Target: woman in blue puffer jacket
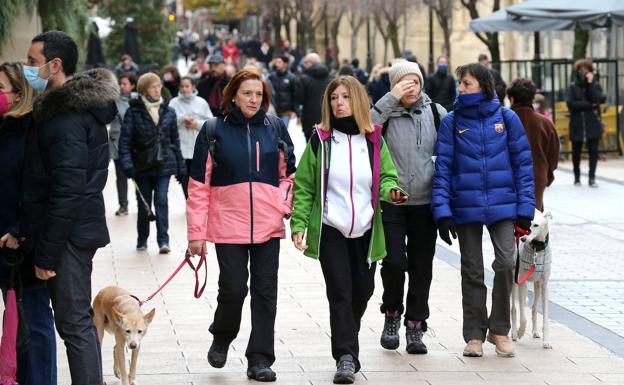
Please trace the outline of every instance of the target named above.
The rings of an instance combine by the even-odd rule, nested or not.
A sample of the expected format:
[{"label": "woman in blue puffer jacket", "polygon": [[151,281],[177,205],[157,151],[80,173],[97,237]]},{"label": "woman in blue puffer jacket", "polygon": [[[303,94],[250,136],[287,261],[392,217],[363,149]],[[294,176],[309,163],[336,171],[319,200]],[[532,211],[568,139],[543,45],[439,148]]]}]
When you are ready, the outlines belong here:
[{"label": "woman in blue puffer jacket", "polygon": [[[450,245],[451,241],[449,234],[459,239],[461,258],[463,321],[463,335],[467,344],[463,352],[464,356],[479,357],[483,355],[482,344],[486,339],[496,345],[497,355],[509,357],[514,355],[513,346],[507,335],[510,328],[510,299],[515,261],[514,225],[525,230],[529,230],[535,207],[533,170],[531,150],[521,121],[513,111],[501,106],[494,90],[494,82],[488,68],[476,63],[459,67],[455,73],[460,80],[459,95],[454,105],[454,110],[445,117],[438,132],[436,170],[433,179],[432,203],[434,216],[441,238]],[[487,289],[484,283],[482,236],[484,224],[487,228],[495,251],[495,260],[492,265],[495,275],[492,293],[492,309],[488,319],[486,304]]]}]

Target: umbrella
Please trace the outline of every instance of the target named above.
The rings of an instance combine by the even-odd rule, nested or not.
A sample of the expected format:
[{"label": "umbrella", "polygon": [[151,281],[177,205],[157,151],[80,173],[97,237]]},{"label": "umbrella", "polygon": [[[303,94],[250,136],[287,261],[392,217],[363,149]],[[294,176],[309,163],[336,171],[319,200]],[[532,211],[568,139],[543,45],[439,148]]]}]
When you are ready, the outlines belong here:
[{"label": "umbrella", "polygon": [[551,0],[547,1],[539,0],[529,0],[507,7],[506,10],[512,16],[550,19],[567,20],[580,23],[585,28],[594,28],[607,26],[609,21],[614,21],[619,24],[624,24],[624,2],[620,0]]},{"label": "umbrella", "polygon": [[8,289],[6,297],[6,307],[3,319],[3,332],[0,344],[0,385],[17,385],[16,379],[17,363],[16,345],[17,341],[18,323],[18,314],[16,297],[16,293],[14,289]]},{"label": "umbrella", "polygon": [[522,16],[513,16],[507,12],[507,9],[501,9],[487,16],[481,17],[470,22],[469,31],[474,32],[488,32],[511,31],[545,31],[568,30],[574,29],[575,23],[569,20],[540,19]]}]

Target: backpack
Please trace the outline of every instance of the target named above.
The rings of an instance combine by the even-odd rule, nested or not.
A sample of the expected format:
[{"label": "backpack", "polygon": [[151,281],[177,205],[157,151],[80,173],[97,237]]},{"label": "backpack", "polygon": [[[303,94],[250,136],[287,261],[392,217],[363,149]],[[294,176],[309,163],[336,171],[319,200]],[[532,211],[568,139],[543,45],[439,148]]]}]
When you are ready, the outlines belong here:
[{"label": "backpack", "polygon": [[[432,103],[428,106],[430,106],[434,119],[434,123],[436,131],[436,133],[438,132],[440,124],[440,115],[435,103]],[[388,126],[389,120],[387,120],[383,123],[382,132],[385,137],[385,135]]]},{"label": "backpack", "polygon": [[[215,158],[216,132],[216,128],[217,118],[213,117],[208,119],[204,124],[206,131],[206,136],[209,147],[208,150],[212,160],[213,167],[216,167],[217,165]],[[276,116],[271,114],[266,114],[266,117],[273,128],[276,132],[278,140],[278,149],[283,151],[284,155],[284,159],[287,164],[288,162],[288,155],[287,146],[286,142],[282,138],[282,129],[281,124],[283,124],[282,120]]]}]

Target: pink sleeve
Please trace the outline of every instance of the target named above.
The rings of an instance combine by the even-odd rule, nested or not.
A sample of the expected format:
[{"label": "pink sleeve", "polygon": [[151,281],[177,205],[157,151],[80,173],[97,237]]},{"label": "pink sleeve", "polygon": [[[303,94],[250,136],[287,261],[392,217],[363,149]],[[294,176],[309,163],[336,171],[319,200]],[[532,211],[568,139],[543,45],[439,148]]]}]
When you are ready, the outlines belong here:
[{"label": "pink sleeve", "polygon": [[207,231],[207,221],[210,203],[210,195],[211,191],[210,182],[212,167],[211,155],[208,155],[206,163],[206,169],[204,183],[197,181],[189,176],[188,193],[189,196],[186,203],[187,219],[187,235],[188,241],[201,240],[205,240]]},{"label": "pink sleeve", "polygon": [[295,173],[288,176],[286,174],[287,166],[284,157],[284,150],[280,151],[279,168],[279,187],[282,192],[282,197],[284,201],[284,212],[286,217],[289,217],[292,209],[293,192],[293,188]]}]

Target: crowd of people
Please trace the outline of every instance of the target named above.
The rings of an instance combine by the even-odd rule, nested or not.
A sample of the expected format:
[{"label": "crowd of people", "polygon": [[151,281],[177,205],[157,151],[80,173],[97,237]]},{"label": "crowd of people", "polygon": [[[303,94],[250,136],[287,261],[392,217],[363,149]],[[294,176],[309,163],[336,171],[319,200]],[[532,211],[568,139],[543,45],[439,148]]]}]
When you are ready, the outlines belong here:
[{"label": "crowd of people", "polygon": [[[484,340],[490,341],[499,356],[515,356],[510,338],[510,298],[515,262],[515,231],[529,231],[535,208],[544,210],[544,189],[552,183],[559,156],[559,137],[530,79],[515,79],[507,86],[486,60],[457,67],[453,78],[447,57],[438,58],[436,71],[428,76],[413,58],[396,60],[388,67],[377,65],[368,76],[356,60],[345,63],[339,71],[330,71],[312,51],[298,61],[288,46],[278,52],[261,42],[257,57],[238,54],[235,38],[204,53],[194,37],[184,40],[184,55],[195,60],[194,69],[183,77],[174,65],[140,74],[140,67],[126,54],[113,72],[98,68],[77,74],[78,47],[64,32],[50,31],[37,35],[26,53],[27,63],[0,64],[0,178],[7,183],[0,193],[0,282],[3,292],[16,285],[16,273],[21,277],[25,325],[30,329],[28,351],[17,351],[19,384],[56,385],[55,327],[65,344],[73,384],[102,385],[101,349],[92,319],[91,294],[92,259],[97,250],[109,243],[103,195],[110,159],[114,164],[119,207],[114,215],[128,216],[128,180],[135,184],[138,206],[136,251],[147,251],[151,220],[155,219],[159,253],[169,253],[168,192],[171,176],[178,180],[186,198],[188,253],[202,255],[208,242],[215,244],[219,269],[217,305],[209,330],[213,337],[207,356],[210,365],[220,369],[226,364],[229,346],[239,333],[243,302],[251,292],[251,333],[247,348],[248,378],[263,382],[276,380],[274,344],[280,240],[286,237],[285,221],[289,219],[293,246],[321,264],[330,314],[331,354],[337,363],[333,383],[353,383],[361,366],[358,337],[361,321],[373,292],[376,266],[379,262],[383,288],[381,347],[392,350],[400,347],[400,327],[405,326],[405,348],[409,354],[427,354],[424,337],[428,329],[430,285],[437,237],[449,244],[458,239],[461,257],[464,356],[482,357]],[[577,78],[568,91],[576,184],[580,183],[579,154],[584,141],[590,149],[590,186],[594,186],[599,117],[595,111],[602,94],[589,60],[575,63]],[[487,227],[495,253],[491,312],[486,307],[482,245],[483,228]],[[299,119],[308,144],[297,166],[288,128],[292,119]],[[501,105],[506,96],[512,108]],[[238,69],[243,57],[252,58]]]}]

